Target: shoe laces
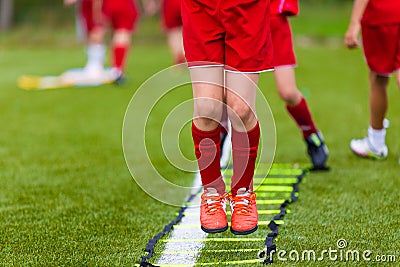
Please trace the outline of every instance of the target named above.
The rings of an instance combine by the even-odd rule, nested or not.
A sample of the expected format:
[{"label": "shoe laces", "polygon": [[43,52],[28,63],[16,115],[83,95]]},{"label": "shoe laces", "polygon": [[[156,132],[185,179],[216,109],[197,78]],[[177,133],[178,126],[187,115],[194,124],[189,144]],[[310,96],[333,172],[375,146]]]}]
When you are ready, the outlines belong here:
[{"label": "shoe laces", "polygon": [[211,190],[209,189],[207,193],[202,196],[203,201],[202,205],[206,206],[205,207],[206,212],[209,214],[214,214],[218,212],[225,207],[222,206],[226,197],[226,194],[221,195],[216,192],[216,190]]},{"label": "shoe laces", "polygon": [[239,189],[235,197],[231,196],[230,199],[232,206],[233,210],[238,214],[247,215],[251,215],[252,207],[252,202],[255,201],[255,194],[248,191],[241,191],[241,189]]}]

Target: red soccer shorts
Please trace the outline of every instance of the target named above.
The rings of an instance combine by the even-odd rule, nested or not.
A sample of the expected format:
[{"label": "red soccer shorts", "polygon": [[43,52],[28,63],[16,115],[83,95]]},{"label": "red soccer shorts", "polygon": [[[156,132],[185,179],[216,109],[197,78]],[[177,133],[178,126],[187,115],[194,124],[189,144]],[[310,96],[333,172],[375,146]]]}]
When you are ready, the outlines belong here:
[{"label": "red soccer shorts", "polygon": [[396,70],[400,68],[400,24],[390,24],[392,25],[372,26],[362,26],[362,36],[364,52],[365,57],[370,70],[384,76],[388,76]]},{"label": "red soccer shorts", "polygon": [[227,1],[221,0],[182,0],[182,13],[184,46],[187,60],[190,67],[205,65],[209,65],[211,63],[200,63],[200,61],[207,62],[213,62],[213,65],[224,65],[226,69],[230,69],[245,72],[260,72],[266,70],[272,69],[272,43],[270,35],[269,18],[269,0],[231,0]]},{"label": "red soccer shorts", "polygon": [[163,28],[169,30],[167,29],[179,28],[177,27],[182,27],[181,6],[181,0],[163,0],[162,3],[162,20]]},{"label": "red soccer shorts", "polygon": [[139,15],[138,7],[133,0],[104,0],[101,8],[102,14],[97,14],[96,7],[94,7],[93,0],[82,0],[81,7],[81,13],[85,23],[86,29],[89,33],[91,31],[96,27],[103,27],[109,23],[111,24],[114,30],[123,29],[129,30],[133,30],[136,26],[136,22]]},{"label": "red soccer shorts", "polygon": [[274,57],[273,58],[274,67],[291,66],[296,66],[296,59],[295,54],[293,49],[292,34],[290,25],[287,16],[271,16],[271,20],[270,23],[273,48]]}]

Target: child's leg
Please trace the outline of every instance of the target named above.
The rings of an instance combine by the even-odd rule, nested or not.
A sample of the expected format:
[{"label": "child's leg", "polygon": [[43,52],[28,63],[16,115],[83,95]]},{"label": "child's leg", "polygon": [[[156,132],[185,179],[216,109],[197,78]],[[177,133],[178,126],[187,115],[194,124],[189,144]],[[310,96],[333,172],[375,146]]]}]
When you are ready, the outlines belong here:
[{"label": "child's leg", "polygon": [[388,106],[387,92],[387,88],[389,77],[381,76],[375,73],[376,72],[371,72],[370,75],[370,98],[369,96],[370,102],[370,124],[373,129],[383,129],[383,121],[386,115],[387,110]]},{"label": "child's leg", "polygon": [[112,44],[112,61],[113,67],[120,71],[122,73],[125,69],[126,61],[129,55],[129,50],[131,42],[131,32],[130,30],[122,29],[116,29],[113,35]]},{"label": "child's leg", "polygon": [[358,155],[362,157],[369,157],[379,159],[383,159],[387,157],[388,151],[385,140],[386,134],[386,130],[383,124],[387,110],[388,105],[387,92],[387,88],[389,77],[379,75],[371,70],[370,75],[370,125],[368,129],[368,137],[361,139],[353,139],[350,144],[351,149]]},{"label": "child's leg", "polygon": [[258,151],[258,147],[260,136],[260,130],[257,118],[255,112],[255,106],[258,78],[259,74],[249,74],[226,72],[226,100],[229,107],[228,113],[232,126],[232,144],[233,174],[231,186],[232,194],[230,198],[230,203],[232,215],[231,220],[231,232],[238,235],[250,234],[258,229],[258,215],[256,203],[256,196],[253,190],[253,182],[254,170]]},{"label": "child's leg", "polygon": [[232,143],[233,171],[232,184],[231,188],[233,197],[239,188],[245,188],[252,191],[254,170],[258,150],[258,146],[260,134],[260,130],[255,112],[255,106],[258,78],[258,74],[245,74],[226,72],[226,100],[229,107],[228,113],[232,126]]},{"label": "child's leg", "polygon": [[95,27],[95,28],[91,30],[88,34],[88,43],[87,52],[88,58],[86,66],[88,68],[95,67],[99,67],[103,68],[104,61],[106,50],[106,48],[104,42],[104,28],[100,27]]},{"label": "child's leg", "polygon": [[288,111],[292,117],[296,122],[298,126],[302,132],[304,139],[308,138],[312,134],[317,132],[317,130],[313,120],[306,101],[300,91],[298,90],[296,85],[294,69],[291,66],[286,68],[276,68],[274,72],[274,76],[276,83],[277,89],[280,96],[286,103],[286,107]]},{"label": "child's leg", "polygon": [[222,179],[220,168],[220,121],[222,113],[223,95],[223,67],[212,67],[208,68],[192,68],[190,71],[193,83],[194,111],[194,117],[192,127],[192,132],[195,148],[195,153],[197,158],[203,186],[206,188],[212,187],[218,190],[219,194],[225,194],[225,185]]},{"label": "child's leg", "polygon": [[178,64],[183,63],[186,61],[184,51],[182,37],[182,29],[181,27],[177,27],[175,28],[169,29],[167,32],[167,41],[174,60],[174,64]]},{"label": "child's leg", "polygon": [[225,186],[220,169],[220,121],[222,113],[223,95],[223,67],[203,67],[201,68],[193,68],[190,70],[192,82],[194,101],[194,117],[192,125],[192,132],[195,148],[195,152],[199,168],[204,191],[201,197],[200,216],[201,229],[208,233],[217,233],[225,231],[228,227],[226,215],[226,201]]},{"label": "child's leg", "polygon": [[307,150],[315,169],[319,169],[321,170],[326,169],[325,165],[328,157],[328,151],[320,133],[318,131],[315,125],[308,107],[306,100],[296,86],[295,75],[293,67],[290,66],[286,67],[275,68],[274,75],[278,92],[280,96],[286,103],[286,109],[297,124],[302,133],[304,139],[307,145]]},{"label": "child's leg", "polygon": [[383,122],[385,118],[388,106],[387,89],[389,77],[379,75],[372,71],[370,74],[370,126],[368,130],[368,134],[369,140],[373,148],[377,149],[386,145],[385,141],[386,131],[384,127]]}]

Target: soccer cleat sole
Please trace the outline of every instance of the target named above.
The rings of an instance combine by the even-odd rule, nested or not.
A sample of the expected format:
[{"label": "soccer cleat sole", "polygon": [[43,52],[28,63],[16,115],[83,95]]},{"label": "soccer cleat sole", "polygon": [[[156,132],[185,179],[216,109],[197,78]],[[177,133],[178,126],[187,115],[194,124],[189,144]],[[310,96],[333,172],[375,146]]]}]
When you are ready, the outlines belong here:
[{"label": "soccer cleat sole", "polygon": [[202,226],[201,227],[201,228],[204,232],[212,234],[216,233],[220,233],[224,232],[228,229],[228,225],[224,226],[226,227],[214,229],[209,229]]},{"label": "soccer cleat sole", "polygon": [[231,232],[236,235],[246,235],[250,234],[254,232],[258,229],[258,225],[255,226],[255,227],[249,230],[243,231],[238,231],[231,228],[230,229]]}]

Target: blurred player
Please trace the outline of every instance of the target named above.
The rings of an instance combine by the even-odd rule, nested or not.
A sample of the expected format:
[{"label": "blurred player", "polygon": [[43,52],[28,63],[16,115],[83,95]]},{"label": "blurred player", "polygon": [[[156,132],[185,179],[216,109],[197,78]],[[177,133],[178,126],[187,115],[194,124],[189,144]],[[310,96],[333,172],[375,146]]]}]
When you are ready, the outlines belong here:
[{"label": "blurred player", "polygon": [[64,0],[64,5],[72,5],[78,1],[80,14],[84,28],[87,34],[87,40],[88,44],[87,49],[87,62],[85,66],[83,74],[89,78],[94,80],[102,78],[104,67],[104,63],[106,51],[105,42],[105,34],[107,26],[112,25],[113,33],[111,48],[112,62],[112,70],[113,78],[118,83],[122,81],[129,52],[131,41],[131,35],[136,25],[137,19],[139,14],[137,4],[132,0]]},{"label": "blurred player", "polygon": [[387,88],[390,76],[394,71],[397,76],[397,83],[400,89],[400,3],[397,1],[365,0],[355,0],[349,25],[344,39],[345,45],[349,48],[356,48],[360,46],[358,36],[361,28],[364,54],[370,71],[369,77],[370,85],[370,125],[368,129],[368,136],[362,139],[353,139],[350,144],[352,151],[362,157],[378,159],[383,159],[387,157],[388,153],[388,149],[385,140],[386,133],[385,118],[388,106]]},{"label": "blurred player", "polygon": [[186,62],[184,51],[182,37],[182,28],[181,5],[181,0],[163,0],[161,7],[162,24],[167,36],[167,41],[171,52],[173,57],[174,64],[178,64]]},{"label": "blurred player", "polygon": [[307,145],[307,150],[312,162],[314,170],[325,170],[328,156],[328,151],[321,134],[316,127],[310,112],[306,101],[302,94],[298,89],[296,84],[294,68],[296,67],[296,60],[293,48],[292,35],[291,28],[288,19],[289,16],[294,16],[298,14],[299,9],[297,0],[271,0],[271,32],[274,50],[274,65],[275,69],[274,74],[277,89],[281,99],[285,101],[287,110],[291,116],[295,121],[302,132],[303,137]]},{"label": "blurred player", "polygon": [[[230,200],[232,214],[231,221],[231,231],[235,234],[249,234],[257,230],[258,216],[256,205],[256,197],[253,191],[253,178],[260,134],[260,130],[255,111],[255,100],[259,73],[265,70],[272,69],[272,45],[270,41],[269,16],[269,0],[249,1],[242,0],[232,1],[204,1],[182,0],[183,37],[185,53],[191,73],[194,101],[194,118],[192,124],[192,134],[204,191],[201,202],[200,215],[201,228],[208,233],[216,233],[225,231],[228,227],[225,208],[226,200]],[[232,145],[233,173],[230,197],[225,192],[225,186],[220,169],[220,122],[223,111],[224,91],[226,87],[226,102],[229,107],[228,114],[232,127]]]}]

